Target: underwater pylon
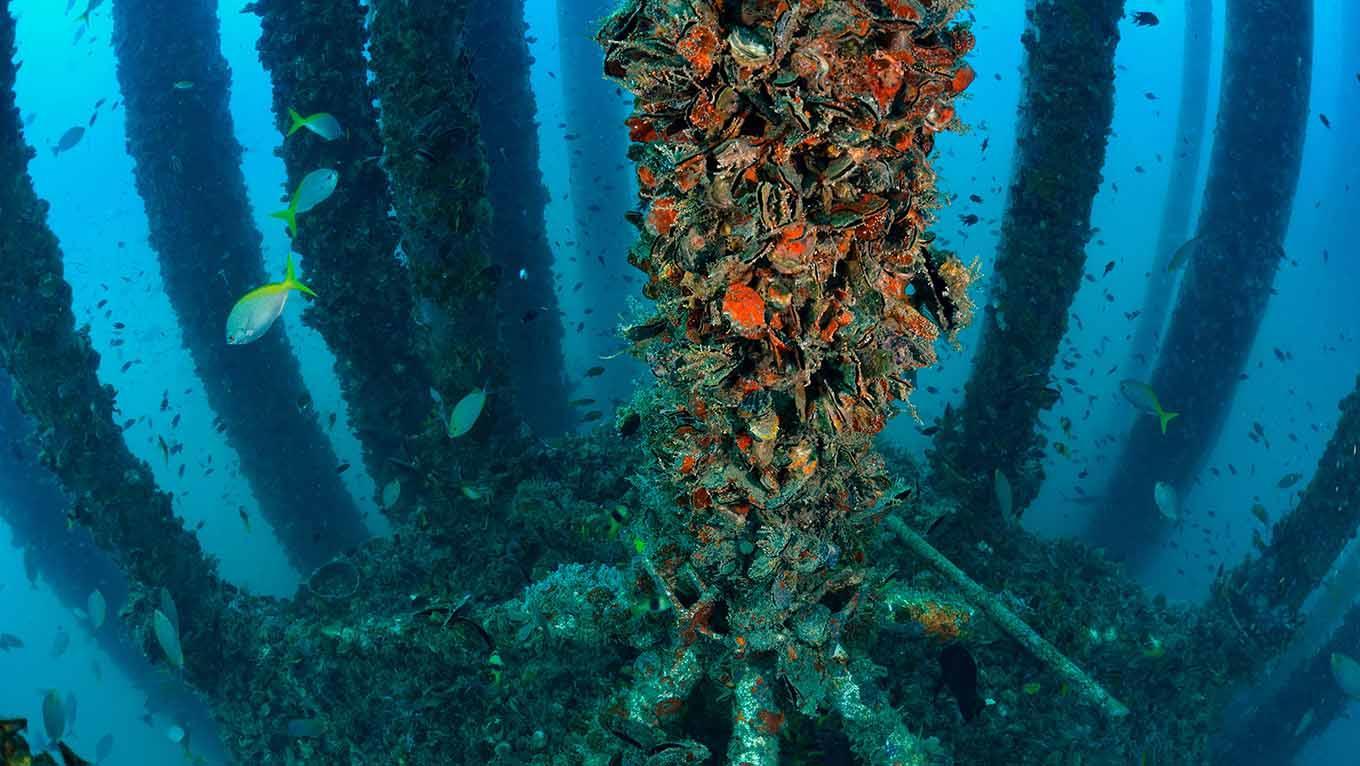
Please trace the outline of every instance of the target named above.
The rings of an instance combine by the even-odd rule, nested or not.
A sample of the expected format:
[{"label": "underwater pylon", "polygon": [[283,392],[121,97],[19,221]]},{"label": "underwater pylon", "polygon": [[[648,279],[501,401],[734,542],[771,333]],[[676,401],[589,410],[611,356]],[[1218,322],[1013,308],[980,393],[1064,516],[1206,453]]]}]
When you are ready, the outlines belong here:
[{"label": "underwater pylon", "polygon": [[974,271],[934,246],[926,229],[937,198],[929,157],[936,134],[955,125],[953,100],[974,78],[963,58],[975,41],[967,27],[952,23],[959,0],[869,2],[632,0],[605,22],[606,73],[637,96],[629,125],[642,205],[631,261],[649,277],[643,293],[656,302],[656,315],[625,330],[660,382],[647,431],[649,448],[661,465],[652,503],[636,529],[653,582],[676,608],[675,654],[658,675],[649,655],[620,714],[638,721],[668,698],[683,698],[705,674],[734,688],[734,735],[727,755],[732,762],[775,763],[780,713],[770,690],[777,680],[804,713],[837,710],[859,755],[868,763],[917,763],[928,750],[883,704],[869,705],[859,693],[869,660],[846,653],[839,636],[863,599],[870,541],[892,500],[883,463],[871,442],[912,389],[914,371],[936,363],[935,343],[968,323],[973,308],[965,293]]}]

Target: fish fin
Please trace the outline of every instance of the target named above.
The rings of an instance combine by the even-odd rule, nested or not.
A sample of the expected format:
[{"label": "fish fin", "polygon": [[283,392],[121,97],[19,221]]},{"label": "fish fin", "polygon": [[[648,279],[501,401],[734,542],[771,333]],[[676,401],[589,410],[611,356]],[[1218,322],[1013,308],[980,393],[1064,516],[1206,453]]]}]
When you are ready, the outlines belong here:
[{"label": "fish fin", "polygon": [[1180,413],[1176,412],[1169,412],[1158,408],[1157,412],[1160,423],[1161,432],[1164,436],[1167,431],[1167,424],[1173,419],[1179,416]]},{"label": "fish fin", "polygon": [[293,108],[289,107],[288,111],[291,122],[291,126],[286,135],[291,136],[306,125],[306,120]]},{"label": "fish fin", "polygon": [[289,207],[278,211],[270,212],[270,217],[279,219],[284,221],[287,225],[291,236],[296,236],[296,226],[295,207],[291,204]]},{"label": "fish fin", "polygon": [[296,277],[295,268],[291,252],[287,257],[285,278],[283,283],[285,288],[295,290],[314,298],[318,297],[316,293],[309,287],[299,281]]}]

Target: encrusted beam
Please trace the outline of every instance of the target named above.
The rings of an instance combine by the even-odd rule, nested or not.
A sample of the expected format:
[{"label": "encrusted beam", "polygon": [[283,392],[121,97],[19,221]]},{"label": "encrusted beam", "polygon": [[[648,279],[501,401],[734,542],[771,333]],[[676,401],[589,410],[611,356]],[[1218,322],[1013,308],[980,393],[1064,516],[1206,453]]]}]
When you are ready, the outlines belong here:
[{"label": "encrusted beam", "polygon": [[1153,501],[1153,486],[1161,480],[1186,493],[1219,434],[1273,291],[1271,287],[1280,263],[1302,161],[1311,80],[1314,3],[1310,0],[1228,0],[1223,76],[1214,144],[1195,245],[1191,248],[1177,300],[1155,368],[1147,381],[1166,409],[1181,413],[1162,434],[1156,418],[1138,417],[1111,476],[1102,513],[1093,520],[1091,534],[1114,555],[1136,559],[1152,554],[1168,528]]},{"label": "encrusted beam", "polygon": [[[11,531],[11,545],[21,551],[29,576],[38,577],[67,610],[87,610],[91,594],[98,590],[108,606],[109,624],[130,596],[127,579],[112,557],[96,545],[88,529],[68,527],[66,514],[70,501],[50,471],[38,462],[40,457],[29,447],[36,441],[32,421],[16,406],[12,381],[8,373],[0,370],[0,431],[11,444],[0,456],[0,514],[0,518]],[[141,690],[174,698],[174,704],[188,710],[197,703],[188,700],[189,690],[165,687],[163,675],[147,662],[140,648],[112,623],[92,633],[100,650]]]},{"label": "encrusted beam", "polygon": [[497,300],[501,340],[504,344],[518,412],[539,435],[553,435],[572,429],[577,419],[567,403],[569,396],[562,349],[564,334],[555,285],[552,251],[549,246],[544,218],[549,195],[541,179],[536,101],[530,78],[532,60],[527,43],[524,0],[473,0],[467,23],[467,35],[473,76],[477,83],[477,103],[482,142],[488,166],[487,195],[492,210],[488,233],[495,264],[501,268]]},{"label": "encrusted beam", "polygon": [[98,355],[92,348],[86,328],[76,329],[70,286],[64,281],[60,246],[46,223],[48,204],[36,196],[27,168],[34,151],[24,141],[14,95],[14,23],[6,2],[0,3],[0,180],[0,290],[11,303],[0,315],[0,363],[13,376],[15,402],[34,421],[40,462],[60,480],[71,499],[68,521],[85,526],[140,590],[129,607],[140,638],[150,648],[152,601],[146,595],[164,587],[177,603],[186,680],[209,695],[224,694],[234,677],[252,661],[247,656],[254,646],[247,618],[231,605],[243,597],[217,576],[216,566],[173,512],[171,496],[157,489],[150,468],[131,454],[113,417],[114,391],[97,380]]},{"label": "encrusted beam", "polygon": [[1059,395],[1048,380],[1068,323],[1068,311],[1081,283],[1091,231],[1090,211],[1100,184],[1114,107],[1114,61],[1124,0],[1097,0],[1080,4],[1040,0],[1027,10],[1028,27],[1022,38],[1027,56],[1025,82],[1016,129],[1016,157],[979,348],[965,390],[965,401],[943,425],[930,458],[937,487],[956,496],[963,510],[979,524],[994,524],[998,508],[993,492],[993,477],[998,470],[1010,480],[1015,510],[1023,509],[1036,496],[1043,478],[1042,461],[1048,440],[1036,429],[1040,412],[1054,406]]},{"label": "encrusted beam", "polygon": [[[795,3],[631,0],[608,19],[601,31],[606,74],[636,96],[630,128],[641,198],[641,235],[629,258],[643,272],[657,313],[625,331],[660,382],[640,405],[647,448],[656,461],[638,522],[630,531],[658,588],[674,606],[679,646],[722,646],[699,656],[714,677],[745,678],[748,666],[774,668],[766,683],[784,683],[805,714],[840,706],[857,722],[880,715],[848,702],[841,635],[857,612],[867,574],[867,553],[889,478],[871,442],[912,387],[913,372],[936,362],[935,342],[968,322],[970,269],[931,245],[927,227],[936,187],[929,160],[936,134],[955,125],[953,101],[974,79],[963,58],[975,41],[968,27],[951,22],[961,2]],[[746,738],[758,758],[769,746]],[[895,729],[903,747],[915,739]]]},{"label": "encrusted beam", "polygon": [[355,503],[336,473],[337,458],[313,408],[298,405],[309,400],[297,361],[281,325],[247,346],[227,345],[225,321],[235,302],[248,291],[282,277],[283,262],[262,263],[260,235],[252,219],[230,107],[230,71],[221,53],[217,4],[208,0],[115,0],[112,4],[117,72],[125,107],[128,151],[135,164],[136,186],[145,206],[152,250],[156,251],[166,291],[209,402],[224,426],[223,435],[239,456],[242,473],[291,562],[304,573],[369,536]]},{"label": "encrusted beam", "polygon": [[394,479],[413,484],[399,462],[411,462],[407,441],[425,430],[437,408],[430,395],[431,373],[422,355],[427,339],[417,320],[412,283],[398,252],[399,230],[389,213],[392,203],[380,158],[383,150],[365,55],[365,8],[356,0],[260,0],[249,7],[261,17],[260,58],[272,77],[275,120],[283,133],[291,131],[290,108],[304,117],[323,111],[336,117],[344,133],[329,142],[303,127],[285,138],[279,151],[287,171],[287,188],[292,191],[310,171],[328,167],[339,172],[339,183],[332,197],[299,219],[293,246],[308,284],[319,294],[303,314],[304,321],[318,330],[336,357],[336,370],[356,432],[363,447],[366,467],[380,490]]},{"label": "encrusted beam", "polygon": [[917,556],[922,559],[960,591],[967,600],[981,610],[1007,634],[1052,670],[1077,692],[1099,708],[1110,718],[1117,719],[1128,715],[1129,711],[1126,706],[1107,692],[1104,687],[1031,628],[1000,601],[956,566],[899,518],[889,517],[886,521],[888,528]]},{"label": "encrusted beam", "polygon": [[471,478],[492,459],[498,447],[514,442],[519,431],[504,349],[498,333],[495,293],[499,279],[484,239],[490,223],[491,209],[486,197],[488,169],[481,144],[476,88],[465,40],[470,0],[374,0],[370,34],[371,65],[381,108],[382,161],[388,173],[396,217],[401,230],[401,249],[412,276],[419,320],[429,328],[429,355],[435,387],[447,413],[466,395],[480,388],[488,392],[485,409],[471,432],[457,440],[447,452],[458,455],[450,472]]},{"label": "encrusted beam", "polygon": [[1341,416],[1309,483],[1302,493],[1296,507],[1276,523],[1260,557],[1240,566],[1231,573],[1228,588],[1247,609],[1238,616],[1248,619],[1262,631],[1288,629],[1279,644],[1282,648],[1306,599],[1319,586],[1345,546],[1360,530],[1360,381],[1358,377],[1357,388],[1340,403]]},{"label": "encrusted beam", "polygon": [[1314,737],[1321,735],[1351,704],[1352,700],[1337,683],[1331,666],[1333,653],[1341,653],[1354,658],[1360,655],[1360,606],[1349,612],[1341,626],[1313,657],[1293,672],[1281,688],[1275,690],[1268,700],[1253,708],[1245,721],[1234,722],[1238,735],[1215,749],[1214,763],[1223,766],[1246,763],[1294,763],[1299,752]]}]

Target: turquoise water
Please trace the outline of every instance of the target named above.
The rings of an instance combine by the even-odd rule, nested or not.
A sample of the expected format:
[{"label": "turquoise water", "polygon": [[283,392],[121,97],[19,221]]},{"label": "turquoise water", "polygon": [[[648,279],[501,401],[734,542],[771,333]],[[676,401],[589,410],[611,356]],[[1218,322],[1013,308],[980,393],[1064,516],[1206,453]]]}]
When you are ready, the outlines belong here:
[{"label": "turquoise water", "polygon": [[[39,150],[30,167],[39,194],[52,204],[47,220],[61,241],[76,311],[102,357],[100,378],[116,387],[128,445],[154,472],[190,528],[202,523],[200,539],[227,579],[259,594],[292,595],[302,576],[290,566],[238,470],[237,457],[219,434],[166,298],[127,156],[107,7],[98,9],[84,33],[58,0],[12,0],[11,11],[18,19],[18,99],[29,143]],[[1220,564],[1233,564],[1251,551],[1252,505],[1259,502],[1274,521],[1294,504],[1336,423],[1336,402],[1352,388],[1360,362],[1356,300],[1360,271],[1354,244],[1360,232],[1356,141],[1360,120],[1360,46],[1354,38],[1355,11],[1339,1],[1321,0],[1303,169],[1275,292],[1220,440],[1191,492],[1181,498],[1188,515],[1140,577],[1150,589],[1189,603],[1203,598]],[[1066,397],[1042,419],[1052,432],[1071,419],[1070,457],[1050,453],[1043,492],[1024,518],[1027,526],[1045,535],[1079,535],[1086,527],[1089,506],[1074,501],[1076,487],[1098,488],[1118,457],[1118,441],[1134,416],[1118,391],[1133,323],[1127,316],[1141,308],[1170,169],[1181,74],[1179,2],[1149,2],[1162,21],[1156,28],[1123,27],[1117,58],[1116,109],[1102,187],[1094,206],[1087,272],[1060,355],[1074,366],[1056,375],[1078,379],[1083,396]],[[22,549],[0,544],[0,631],[22,637],[25,649],[0,653],[0,715],[21,714],[40,721],[41,689],[74,691],[81,709],[70,742],[89,752],[104,733],[115,732],[115,751],[106,763],[179,763],[185,755],[166,730],[202,717],[186,708],[143,718],[144,698],[116,664],[104,657],[82,622],[38,579],[29,583]],[[598,337],[609,335],[618,317],[599,315],[573,285],[584,279],[604,279],[635,292],[640,284],[622,258],[628,242],[579,242],[571,197],[572,147],[566,102],[571,88],[596,88],[625,115],[625,103],[602,78],[569,83],[561,76],[560,37],[589,31],[561,29],[555,2],[529,0],[527,8],[543,174],[551,199],[545,211],[564,326],[587,323],[588,333],[568,333],[563,348],[575,395],[607,401],[646,377],[641,367],[621,367],[600,381],[583,375],[599,358]],[[994,257],[1015,145],[1015,114],[1021,88],[1023,4],[1015,0],[982,0],[974,10],[978,44],[971,63],[980,75],[959,108],[970,132],[941,140],[937,170],[953,202],[938,212],[940,239],[987,274]],[[232,112],[256,225],[263,234],[266,263],[281,263],[289,245],[283,228],[266,216],[283,198],[284,168],[275,152],[281,139],[270,110],[270,80],[254,53],[260,25],[237,1],[220,5],[224,54],[232,67]],[[282,318],[318,412],[338,416],[329,434],[338,458],[354,466],[342,475],[375,536],[391,532],[377,507],[325,344],[291,304]],[[959,400],[981,323],[975,324],[937,370],[923,372],[914,404],[926,424]],[[577,157],[574,162],[598,169],[614,191],[602,195],[599,216],[618,218],[633,205],[633,181],[618,141],[619,156]],[[1342,763],[1347,747],[1360,747],[1355,706],[1310,748],[1308,763]],[[918,453],[930,444],[917,424],[902,415],[884,436]],[[208,727],[192,730],[193,751],[216,763],[222,756]],[[57,155],[50,150],[70,127],[87,125],[97,115],[77,145]],[[1214,123],[1220,62],[1213,54],[1206,132]],[[157,439],[176,415],[172,441],[184,450],[167,460]],[[586,247],[617,253],[604,267],[593,264]],[[1269,448],[1246,437],[1255,422],[1271,435]],[[70,635],[70,646],[58,657],[49,650],[60,631]],[[1282,475],[1301,472],[1305,481],[1290,490],[1277,486]],[[1219,7],[1211,36],[1223,40],[1223,9]],[[1338,599],[1352,599],[1360,584],[1351,579]],[[965,227],[959,217],[972,214],[980,221]],[[1293,355],[1281,363],[1276,348]]]}]

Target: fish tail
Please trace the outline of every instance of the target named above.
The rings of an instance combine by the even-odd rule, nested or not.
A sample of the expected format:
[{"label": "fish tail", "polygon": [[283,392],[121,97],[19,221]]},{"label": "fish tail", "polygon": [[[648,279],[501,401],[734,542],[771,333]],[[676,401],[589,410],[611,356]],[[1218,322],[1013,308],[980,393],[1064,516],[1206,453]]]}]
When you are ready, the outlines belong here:
[{"label": "fish tail", "polygon": [[290,289],[296,290],[304,294],[314,298],[318,297],[316,293],[309,287],[297,279],[295,268],[291,252],[286,258],[286,270],[284,282],[284,287]]},{"label": "fish tail", "polygon": [[288,111],[291,122],[291,126],[286,135],[290,136],[306,125],[306,120],[296,111],[293,108],[289,107]]},{"label": "fish tail", "polygon": [[296,236],[296,219],[295,214],[296,206],[294,201],[287,208],[269,213],[270,217],[276,218],[284,221],[287,225],[291,236]]},{"label": "fish tail", "polygon": [[1167,426],[1170,421],[1181,414],[1177,412],[1169,412],[1158,407],[1157,414],[1159,418],[1161,432],[1164,436],[1167,431]]}]

